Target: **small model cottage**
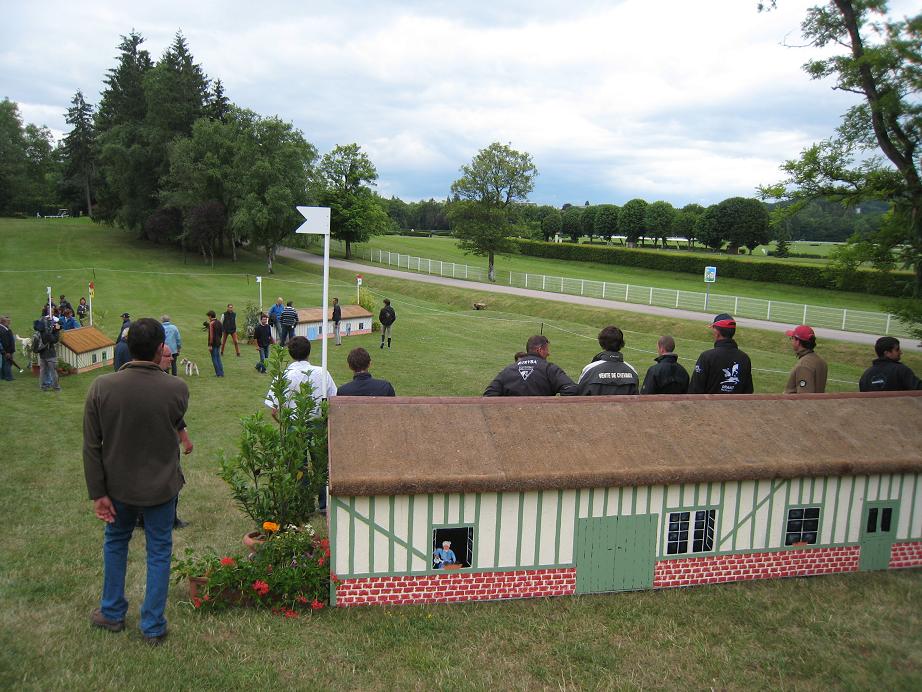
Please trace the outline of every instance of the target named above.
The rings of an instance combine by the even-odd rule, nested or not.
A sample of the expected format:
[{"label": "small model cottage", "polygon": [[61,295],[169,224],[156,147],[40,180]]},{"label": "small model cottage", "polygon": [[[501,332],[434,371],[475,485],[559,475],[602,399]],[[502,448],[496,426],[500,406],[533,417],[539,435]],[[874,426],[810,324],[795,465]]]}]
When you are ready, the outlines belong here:
[{"label": "small model cottage", "polygon": [[[370,334],[372,330],[372,313],[358,305],[341,305],[341,313],[340,332],[343,337],[361,334]],[[298,310],[298,323],[295,329],[295,335],[304,336],[313,341],[321,336],[323,314],[321,308],[306,308]],[[333,337],[332,308],[327,310],[328,330],[328,337]]]},{"label": "small model cottage", "polygon": [[60,336],[59,361],[66,363],[77,373],[83,372],[101,367],[113,365],[115,342],[93,326],[88,326],[59,332]]},{"label": "small model cottage", "polygon": [[[333,573],[332,599],[339,606],[484,600],[661,588],[745,580],[922,566],[922,392],[869,394],[572,398],[332,398],[329,411],[330,492],[329,515]],[[358,428],[375,431],[373,435],[355,436]]]}]

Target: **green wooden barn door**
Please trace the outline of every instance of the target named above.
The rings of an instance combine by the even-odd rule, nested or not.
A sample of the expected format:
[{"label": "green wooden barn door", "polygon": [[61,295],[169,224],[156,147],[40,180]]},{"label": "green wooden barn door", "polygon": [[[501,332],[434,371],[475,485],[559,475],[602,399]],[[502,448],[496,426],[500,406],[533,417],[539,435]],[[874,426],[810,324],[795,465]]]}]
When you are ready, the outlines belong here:
[{"label": "green wooden barn door", "polygon": [[656,526],[656,515],[638,515],[625,517],[607,517],[582,519],[578,520],[575,553],[577,574],[576,593],[591,593],[647,589],[652,587],[655,556]]},{"label": "green wooden barn door", "polygon": [[863,512],[861,534],[859,539],[860,551],[860,569],[864,571],[883,570],[888,569],[891,555],[891,549],[895,539],[899,509],[899,505],[896,501],[866,502]]}]

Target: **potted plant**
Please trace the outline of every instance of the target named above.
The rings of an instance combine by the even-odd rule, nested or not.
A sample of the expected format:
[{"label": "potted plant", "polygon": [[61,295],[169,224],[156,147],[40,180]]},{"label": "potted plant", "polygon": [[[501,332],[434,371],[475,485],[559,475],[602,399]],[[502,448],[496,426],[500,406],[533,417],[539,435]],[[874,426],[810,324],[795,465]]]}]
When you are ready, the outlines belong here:
[{"label": "potted plant", "polygon": [[286,351],[279,345],[272,349],[268,363],[272,391],[277,401],[289,403],[280,407],[276,416],[267,419],[261,411],[243,418],[238,454],[232,456],[222,455],[219,476],[229,484],[232,496],[240,508],[251,518],[258,529],[247,534],[250,541],[264,537],[268,527],[276,531],[281,527],[304,525],[314,511],[318,492],[325,485],[327,474],[326,433],[327,411],[325,402],[318,410],[312,397],[310,385],[306,383],[293,395],[287,394],[288,381],[285,375]]},{"label": "potted plant", "polygon": [[174,560],[174,580],[189,579],[191,603],[195,609],[220,608],[235,605],[269,608],[286,617],[297,617],[301,611],[318,610],[325,607],[329,590],[329,562],[330,553],[328,539],[319,539],[310,523],[299,526],[287,526],[282,530],[271,532],[267,540],[256,553],[248,555],[227,555],[219,557],[212,551],[199,556],[187,549],[185,558]]},{"label": "potted plant", "polygon": [[249,345],[255,342],[255,330],[259,323],[259,317],[262,312],[260,308],[253,303],[247,303],[244,313],[244,337]]}]

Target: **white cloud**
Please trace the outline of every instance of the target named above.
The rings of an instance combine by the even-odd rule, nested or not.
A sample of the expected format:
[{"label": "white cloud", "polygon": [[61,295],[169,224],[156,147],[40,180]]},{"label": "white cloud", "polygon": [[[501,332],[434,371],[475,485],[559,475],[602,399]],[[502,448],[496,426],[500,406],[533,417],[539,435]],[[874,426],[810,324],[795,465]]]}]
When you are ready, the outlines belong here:
[{"label": "white cloud", "polygon": [[[148,39],[145,46],[156,60],[180,29],[208,75],[222,79],[229,98],[245,107],[294,122],[323,153],[338,143],[358,142],[373,158],[381,176],[379,187],[409,199],[445,195],[458,170],[477,150],[498,139],[530,152],[542,173],[535,194],[537,201],[592,197],[594,201],[622,201],[639,194],[681,203],[692,198],[712,201],[735,194],[751,194],[755,186],[778,178],[778,165],[810,142],[831,133],[850,98],[831,93],[828,84],[809,81],[799,66],[815,53],[781,46],[786,41],[796,45],[807,0],[784,0],[776,11],[759,14],[753,0],[680,0],[601,2],[567,5],[549,1],[447,3],[442,0],[392,3],[278,1],[257,6],[237,0],[170,1],[147,6],[108,0],[50,1],[10,5],[0,32],[0,81],[28,121],[46,123],[58,132],[66,129],[62,116],[77,88],[95,102],[106,70],[114,65],[120,36],[135,28]],[[891,2],[897,14],[913,10],[913,2]]]}]

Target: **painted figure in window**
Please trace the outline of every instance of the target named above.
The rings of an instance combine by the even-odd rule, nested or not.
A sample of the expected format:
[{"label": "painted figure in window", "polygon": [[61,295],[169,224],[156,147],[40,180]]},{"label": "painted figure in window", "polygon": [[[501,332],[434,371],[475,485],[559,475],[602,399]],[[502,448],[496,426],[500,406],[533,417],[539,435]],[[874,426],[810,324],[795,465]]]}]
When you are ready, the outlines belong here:
[{"label": "painted figure in window", "polygon": [[444,569],[446,565],[452,565],[457,562],[455,554],[451,549],[451,541],[443,541],[442,548],[435,550],[433,554],[433,568],[438,569]]}]

